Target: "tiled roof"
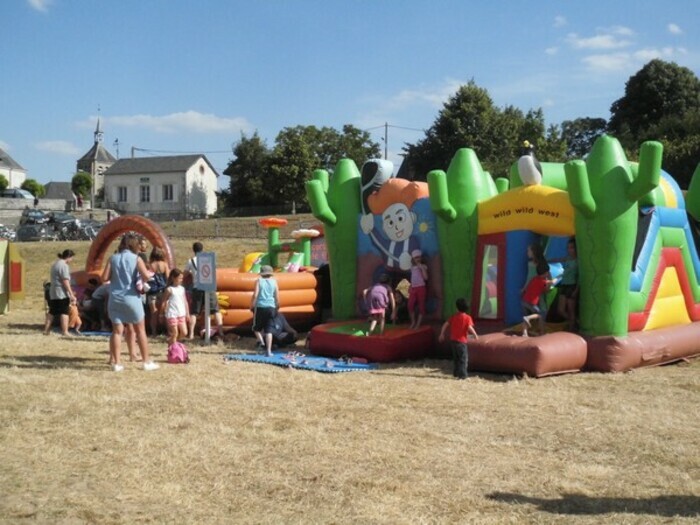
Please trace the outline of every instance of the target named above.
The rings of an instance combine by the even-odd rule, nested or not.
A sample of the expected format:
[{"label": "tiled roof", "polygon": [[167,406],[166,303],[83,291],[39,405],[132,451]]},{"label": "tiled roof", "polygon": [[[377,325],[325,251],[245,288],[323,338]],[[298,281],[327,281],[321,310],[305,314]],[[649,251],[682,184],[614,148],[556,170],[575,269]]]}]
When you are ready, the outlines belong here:
[{"label": "tiled roof", "polygon": [[0,148],[0,166],[12,169],[17,169],[27,171],[23,167],[16,162],[7,152]]},{"label": "tiled roof", "polygon": [[104,176],[114,175],[133,174],[172,172],[184,172],[191,168],[194,163],[201,158],[205,161],[212,171],[218,176],[218,174],[205,155],[201,154],[194,154],[190,155],[167,156],[157,157],[148,157],[119,159],[110,168],[105,171]]},{"label": "tiled roof", "polygon": [[71,187],[71,183],[67,182],[49,182],[44,186],[45,190],[45,195],[41,198],[50,199],[73,200],[74,196]]},{"label": "tiled roof", "polygon": [[[99,163],[115,163],[117,160],[100,142],[96,142],[86,154],[78,160],[78,166],[85,164],[89,165],[93,160]],[[90,171],[89,168],[84,171]]]}]

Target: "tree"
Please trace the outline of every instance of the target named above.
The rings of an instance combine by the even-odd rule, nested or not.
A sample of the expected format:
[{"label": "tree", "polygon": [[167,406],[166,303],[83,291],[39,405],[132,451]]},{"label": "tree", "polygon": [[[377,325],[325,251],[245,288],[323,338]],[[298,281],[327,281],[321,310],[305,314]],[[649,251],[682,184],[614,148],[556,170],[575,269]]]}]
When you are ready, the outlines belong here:
[{"label": "tree", "polygon": [[690,69],[657,59],[653,59],[627,81],[624,96],[614,102],[611,107],[611,117],[608,123],[608,129],[622,144],[628,150],[636,150],[639,143],[650,138],[649,131],[666,117],[680,116],[700,109],[700,81]]},{"label": "tree", "polygon": [[372,141],[368,132],[359,129],[351,125],[345,125],[341,131],[328,127],[303,126],[287,127],[280,131],[276,138],[274,147],[270,151],[256,132],[250,139],[244,135],[234,148],[235,160],[230,162],[224,173],[231,177],[229,202],[232,207],[247,205],[294,203],[303,208],[306,204],[304,183],[310,179],[314,170],[321,168],[331,170],[341,158],[350,158],[359,166],[367,159],[379,156],[380,150],[379,144]]},{"label": "tree", "polygon": [[596,139],[606,132],[607,122],[602,118],[596,118],[584,117],[562,122],[561,127],[562,133],[562,137],[566,143],[566,154],[567,160],[582,158],[589,153]]},{"label": "tree", "polygon": [[682,115],[676,115],[663,118],[657,125],[650,128],[649,135],[657,138],[664,145],[663,160],[663,168],[675,178],[681,188],[687,189],[696,167],[700,161],[700,110],[695,110]]},{"label": "tree", "polygon": [[564,160],[565,145],[556,127],[550,127],[546,133],[542,109],[530,110],[526,113],[510,105],[502,109],[495,107],[487,91],[471,81],[461,87],[445,104],[423,139],[414,144],[407,144],[404,148],[406,158],[399,173],[401,177],[424,181],[429,170],[440,169],[445,170],[458,149],[468,147],[475,151],[483,167],[494,176],[506,176],[510,166],[518,157],[522,142],[526,140],[535,145],[538,156],[541,160],[554,161]]},{"label": "tree", "polygon": [[0,191],[4,191],[9,186],[9,182],[5,176],[1,174],[0,175]]},{"label": "tree", "polygon": [[267,198],[264,187],[264,182],[268,170],[270,151],[265,143],[259,136],[256,131],[251,138],[243,134],[234,148],[235,159],[230,162],[224,173],[230,177],[228,201],[228,207],[248,206],[266,203]]},{"label": "tree", "polygon": [[71,188],[72,192],[76,195],[80,195],[85,198],[89,197],[91,195],[92,187],[92,179],[91,175],[86,172],[79,171],[72,177],[71,184]]},{"label": "tree", "polygon": [[28,191],[36,197],[42,197],[45,193],[44,186],[37,181],[33,179],[27,179],[21,184],[21,189]]}]

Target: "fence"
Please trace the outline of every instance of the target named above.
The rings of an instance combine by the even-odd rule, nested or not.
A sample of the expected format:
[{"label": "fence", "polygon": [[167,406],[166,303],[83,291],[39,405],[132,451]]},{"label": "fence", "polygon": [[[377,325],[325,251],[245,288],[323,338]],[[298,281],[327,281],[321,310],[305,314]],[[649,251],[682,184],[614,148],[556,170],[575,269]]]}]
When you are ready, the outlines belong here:
[{"label": "fence", "polygon": [[[170,221],[158,222],[168,236],[174,238],[193,238],[200,239],[211,238],[215,239],[222,238],[238,238],[267,240],[267,230],[258,223],[259,218],[253,217],[238,218],[234,217],[183,221]],[[288,220],[288,224],[280,228],[280,239],[290,239],[292,230],[310,228],[320,225],[319,221],[310,214],[297,214],[283,217]]]}]

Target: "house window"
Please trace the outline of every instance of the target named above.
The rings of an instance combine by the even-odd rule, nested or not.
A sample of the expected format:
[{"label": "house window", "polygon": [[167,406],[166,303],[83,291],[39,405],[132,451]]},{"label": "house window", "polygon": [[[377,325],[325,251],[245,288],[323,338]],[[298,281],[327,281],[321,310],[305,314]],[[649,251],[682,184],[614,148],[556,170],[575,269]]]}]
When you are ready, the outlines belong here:
[{"label": "house window", "polygon": [[117,202],[127,202],[127,187],[119,186],[121,187],[117,187]]},{"label": "house window", "polygon": [[163,187],[163,201],[173,201],[174,199],[173,185],[171,184],[164,184]]},{"label": "house window", "polygon": [[140,202],[145,203],[151,202],[150,201],[150,186],[146,185],[141,185],[140,188]]}]

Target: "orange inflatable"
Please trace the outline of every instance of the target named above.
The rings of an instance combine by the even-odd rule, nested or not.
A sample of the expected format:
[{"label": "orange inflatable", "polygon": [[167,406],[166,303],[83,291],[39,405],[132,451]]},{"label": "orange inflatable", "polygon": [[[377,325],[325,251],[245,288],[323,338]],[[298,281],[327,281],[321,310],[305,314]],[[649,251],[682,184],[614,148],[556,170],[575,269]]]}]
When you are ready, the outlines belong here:
[{"label": "orange inflatable", "polygon": [[[279,294],[280,310],[291,324],[295,326],[309,326],[316,323],[319,317],[317,283],[317,279],[311,271],[301,271],[303,272],[275,273],[274,277],[278,284]],[[253,314],[250,308],[256,282],[260,277],[258,273],[240,272],[236,269],[226,268],[217,270],[217,294],[223,319],[224,326],[238,328],[251,328],[253,319]]]}]

